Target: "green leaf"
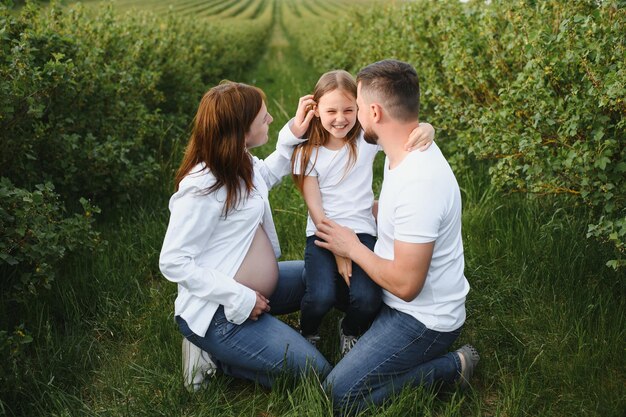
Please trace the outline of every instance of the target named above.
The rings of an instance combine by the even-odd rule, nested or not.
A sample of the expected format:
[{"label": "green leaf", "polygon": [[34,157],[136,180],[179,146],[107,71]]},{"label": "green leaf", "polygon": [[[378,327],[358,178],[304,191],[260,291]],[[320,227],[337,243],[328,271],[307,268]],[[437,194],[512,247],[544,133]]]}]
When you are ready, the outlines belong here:
[{"label": "green leaf", "polygon": [[608,163],[610,163],[610,159],[604,156],[603,156],[599,158],[594,162],[594,167],[600,168],[600,169],[604,171],[605,170]]}]

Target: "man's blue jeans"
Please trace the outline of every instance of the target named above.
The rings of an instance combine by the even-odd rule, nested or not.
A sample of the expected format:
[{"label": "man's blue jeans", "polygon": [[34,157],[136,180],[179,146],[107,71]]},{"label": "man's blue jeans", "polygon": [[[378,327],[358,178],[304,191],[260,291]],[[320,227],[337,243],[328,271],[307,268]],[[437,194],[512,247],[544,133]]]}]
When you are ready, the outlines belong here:
[{"label": "man's blue jeans", "polygon": [[[359,336],[367,330],[376,316],[382,304],[382,291],[356,263],[352,263],[352,275],[349,288],[339,273],[333,253],[316,245],[314,241],[320,239],[316,236],[308,236],[305,251],[305,270],[306,291],[302,299],[300,325],[302,334],[307,336],[316,334],[324,316],[335,306],[346,313],[342,323],[343,333],[352,336]],[[376,240],[373,236],[366,234],[358,234],[359,239],[364,245],[373,250]]]},{"label": "man's blue jeans", "polygon": [[[331,367],[322,354],[297,332],[288,325],[270,314],[263,314],[255,321],[249,319],[240,325],[233,324],[226,319],[221,305],[213,318],[206,334],[202,337],[192,332],[185,321],[179,316],[175,317],[181,333],[191,342],[209,353],[218,366],[225,374],[258,382],[267,387],[271,387],[276,377],[285,372],[297,377],[313,369],[322,380],[328,373]],[[279,279],[277,287],[270,300],[271,314],[285,314],[298,310],[304,289],[303,275],[304,265],[302,261],[279,262]]]},{"label": "man's blue jeans", "polygon": [[438,381],[452,382],[457,379],[461,369],[460,360],[457,354],[448,352],[449,348],[461,333],[461,328],[451,332],[439,332],[430,330],[415,318],[383,304],[380,312],[369,329],[343,359],[334,368],[324,382],[324,388],[332,393],[334,409],[346,412],[357,412],[365,408],[370,404],[380,404],[388,397],[399,392],[406,386],[430,385]]}]

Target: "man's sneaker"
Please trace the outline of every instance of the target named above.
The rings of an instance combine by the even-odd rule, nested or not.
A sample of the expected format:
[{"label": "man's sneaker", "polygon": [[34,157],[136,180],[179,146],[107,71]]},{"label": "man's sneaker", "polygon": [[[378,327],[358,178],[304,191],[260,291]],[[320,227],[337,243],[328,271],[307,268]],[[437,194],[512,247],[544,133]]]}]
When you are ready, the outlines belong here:
[{"label": "man's sneaker", "polygon": [[318,344],[320,340],[320,336],[318,334],[314,334],[312,335],[304,336],[306,340],[310,343],[316,348],[318,348]]},{"label": "man's sneaker", "polygon": [[340,352],[343,358],[354,346],[358,340],[358,337],[354,336],[346,335],[343,332],[342,326],[343,318],[341,318],[338,325],[339,329],[340,343]]},{"label": "man's sneaker", "polygon": [[183,337],[182,346],[182,363],[184,383],[185,388],[191,392],[198,391],[203,385],[206,378],[215,375],[217,369],[217,365],[213,361],[210,355]]},{"label": "man's sneaker", "polygon": [[472,345],[467,344],[455,351],[461,359],[461,369],[460,376],[458,382],[460,387],[464,389],[468,388],[470,386],[469,381],[473,374],[474,370],[480,359],[478,352]]}]

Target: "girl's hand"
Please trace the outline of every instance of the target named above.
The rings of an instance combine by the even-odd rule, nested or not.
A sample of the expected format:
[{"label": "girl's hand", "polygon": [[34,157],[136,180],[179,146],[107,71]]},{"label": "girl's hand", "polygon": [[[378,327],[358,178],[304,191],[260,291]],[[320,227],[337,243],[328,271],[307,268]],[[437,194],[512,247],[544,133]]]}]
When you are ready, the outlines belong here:
[{"label": "girl's hand", "polygon": [[420,123],[418,127],[412,131],[406,144],[405,145],[405,151],[411,151],[416,150],[423,151],[429,148],[433,141],[435,132],[433,127],[428,123]]},{"label": "girl's hand", "polygon": [[339,273],[344,279],[349,288],[350,285],[350,280],[352,272],[352,263],[351,259],[335,255],[335,258]]},{"label": "girl's hand", "polygon": [[292,133],[298,138],[302,138],[305,134],[309,126],[310,122],[314,116],[314,112],[316,103],[313,99],[313,95],[309,94],[304,96],[299,99],[299,102],[295,117],[290,127]]}]

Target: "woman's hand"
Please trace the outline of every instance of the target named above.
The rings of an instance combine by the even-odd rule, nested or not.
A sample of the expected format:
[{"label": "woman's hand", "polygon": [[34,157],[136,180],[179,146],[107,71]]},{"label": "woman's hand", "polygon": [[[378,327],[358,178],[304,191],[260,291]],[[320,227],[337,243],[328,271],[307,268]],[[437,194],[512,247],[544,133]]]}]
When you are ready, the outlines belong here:
[{"label": "woman's hand", "polygon": [[257,291],[256,294],[256,301],[255,305],[250,314],[249,318],[252,320],[258,320],[259,316],[270,311],[269,300]]},{"label": "woman's hand", "polygon": [[350,280],[352,272],[352,263],[351,259],[336,255],[334,254],[338,270],[338,271],[343,278],[347,285],[350,286]]},{"label": "woman's hand", "polygon": [[295,117],[290,127],[292,133],[298,138],[302,138],[305,134],[314,115],[316,103],[313,99],[313,95],[309,94],[304,96],[299,99],[299,102]]},{"label": "woman's hand", "polygon": [[420,123],[419,126],[412,131],[406,144],[405,145],[405,151],[411,151],[416,150],[423,151],[429,148],[433,141],[435,132],[433,126],[428,123]]}]

